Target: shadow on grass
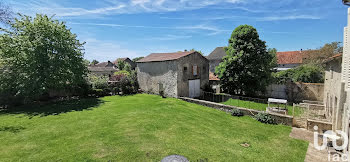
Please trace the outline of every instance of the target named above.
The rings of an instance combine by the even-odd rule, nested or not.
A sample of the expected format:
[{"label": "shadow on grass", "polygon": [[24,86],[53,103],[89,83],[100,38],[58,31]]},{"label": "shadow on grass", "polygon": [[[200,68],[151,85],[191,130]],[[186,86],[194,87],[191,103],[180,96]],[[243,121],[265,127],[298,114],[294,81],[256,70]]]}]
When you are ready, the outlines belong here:
[{"label": "shadow on grass", "polygon": [[65,113],[73,111],[77,111],[90,110],[97,107],[105,102],[97,98],[85,98],[81,99],[76,99],[65,101],[61,101],[45,104],[39,105],[41,104],[26,105],[7,109],[0,111],[0,115],[3,114],[23,114],[27,115],[31,117],[36,116],[44,117],[45,116],[54,115],[58,115],[62,113]]},{"label": "shadow on grass", "polygon": [[23,126],[2,126],[4,127],[0,127],[0,132],[6,132],[17,133],[26,128],[22,127]]}]

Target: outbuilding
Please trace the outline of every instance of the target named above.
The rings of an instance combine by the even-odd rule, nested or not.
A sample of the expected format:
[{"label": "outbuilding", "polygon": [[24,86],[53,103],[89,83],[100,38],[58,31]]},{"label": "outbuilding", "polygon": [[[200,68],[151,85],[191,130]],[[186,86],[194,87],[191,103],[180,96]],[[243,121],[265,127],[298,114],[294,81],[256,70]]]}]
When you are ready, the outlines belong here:
[{"label": "outbuilding", "polygon": [[163,95],[169,97],[189,97],[194,98],[200,96],[201,92],[209,83],[209,61],[203,56],[199,53],[195,51],[184,51],[186,52],[166,53],[153,53],[142,59],[137,62],[137,76],[139,85],[141,89],[145,92]]}]

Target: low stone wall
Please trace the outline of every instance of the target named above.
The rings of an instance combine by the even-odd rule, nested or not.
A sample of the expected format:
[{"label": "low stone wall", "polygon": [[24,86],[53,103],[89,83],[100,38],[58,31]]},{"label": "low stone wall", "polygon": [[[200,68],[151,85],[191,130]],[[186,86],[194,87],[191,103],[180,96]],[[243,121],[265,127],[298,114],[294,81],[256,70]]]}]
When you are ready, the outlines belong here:
[{"label": "low stone wall", "polygon": [[332,130],[332,123],[328,122],[314,120],[308,119],[307,122],[307,130],[314,131],[314,126],[317,126],[318,128],[318,130],[316,130],[320,133],[323,133],[323,131],[330,130]]},{"label": "low stone wall", "polygon": [[[218,103],[202,100],[195,99],[184,97],[180,97],[182,100],[193,103],[198,104],[216,109],[227,112],[231,112],[233,108],[234,109],[238,109],[242,111],[244,115],[253,116],[259,113],[264,111],[261,111],[250,109],[243,108],[234,106],[226,105]],[[268,114],[272,115],[275,119],[278,124],[282,124],[290,126],[294,125],[293,124],[293,117],[288,115],[277,114],[268,112]]]}]

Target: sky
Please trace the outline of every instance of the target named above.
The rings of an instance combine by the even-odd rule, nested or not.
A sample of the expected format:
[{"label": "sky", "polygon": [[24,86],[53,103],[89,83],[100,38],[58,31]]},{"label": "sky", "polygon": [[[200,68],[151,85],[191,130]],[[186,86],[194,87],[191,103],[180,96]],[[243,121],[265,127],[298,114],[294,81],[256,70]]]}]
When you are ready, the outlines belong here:
[{"label": "sky", "polygon": [[194,49],[202,51],[207,56],[217,47],[226,46],[233,30],[240,25],[245,24],[251,25],[256,28],[262,40],[266,41],[268,48],[275,48],[279,51],[314,49],[321,47],[326,43],[343,40],[343,30],[347,23],[347,7],[342,4],[340,0],[94,0],[4,0],[14,10],[12,11],[35,17],[35,13],[46,14],[66,23],[73,33],[77,34],[78,40],[86,42],[84,57],[90,61],[94,59],[101,61],[114,60],[120,57],[126,57],[133,58],[159,52],[173,52]]}]

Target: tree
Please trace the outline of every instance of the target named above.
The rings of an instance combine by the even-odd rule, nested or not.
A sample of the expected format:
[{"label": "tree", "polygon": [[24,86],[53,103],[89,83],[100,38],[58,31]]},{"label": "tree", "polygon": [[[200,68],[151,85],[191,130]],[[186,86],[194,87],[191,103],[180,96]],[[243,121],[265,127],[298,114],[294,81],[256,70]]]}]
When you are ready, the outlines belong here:
[{"label": "tree", "polygon": [[117,62],[117,66],[119,70],[124,70],[130,72],[131,72],[132,68],[131,70],[131,65],[128,63],[122,60],[118,60]]},{"label": "tree", "polygon": [[10,7],[1,1],[0,2],[0,23],[8,24],[12,19],[12,15],[13,13]]},{"label": "tree", "polygon": [[136,62],[142,59],[143,58],[145,57],[137,57],[131,60],[134,62]]},{"label": "tree", "polygon": [[20,15],[20,18],[10,23],[11,30],[3,30],[6,32],[0,35],[0,58],[3,70],[0,70],[0,93],[31,100],[48,93],[52,90],[73,90],[86,85],[85,77],[87,73],[87,68],[84,63],[83,54],[83,43],[77,40],[77,36],[70,31],[64,23],[44,15],[37,14],[35,18],[27,16]]},{"label": "tree", "polygon": [[91,64],[89,60],[85,59],[84,60],[84,65],[87,66]]},{"label": "tree", "polygon": [[120,70],[124,70],[125,64],[126,63],[122,60],[118,60],[117,63],[117,68]]},{"label": "tree", "polygon": [[303,63],[306,64],[320,64],[326,59],[336,54],[344,52],[343,51],[343,47],[341,46],[341,42],[330,42],[332,43],[327,43],[322,47],[318,49],[314,50],[307,50],[303,52],[303,59],[304,57]]},{"label": "tree", "polygon": [[277,49],[273,48],[269,48],[268,51],[268,52],[272,57],[271,65],[269,66],[273,67],[277,67],[278,66],[277,61]]},{"label": "tree", "polygon": [[195,51],[201,54],[201,55],[205,55],[204,54],[203,52],[199,50],[195,50],[193,47],[190,51]]},{"label": "tree", "polygon": [[223,90],[227,93],[233,94],[248,95],[253,96],[255,92],[259,91],[263,92],[271,80],[272,65],[273,59],[272,55],[267,52],[266,48],[265,41],[260,40],[257,30],[253,27],[248,25],[241,25],[233,31],[228,45],[225,49],[227,55],[223,57],[223,61],[216,69],[216,73],[220,79],[222,84]]},{"label": "tree", "polygon": [[98,64],[100,62],[98,61],[94,59],[95,60],[92,60],[91,64],[94,65]]}]

